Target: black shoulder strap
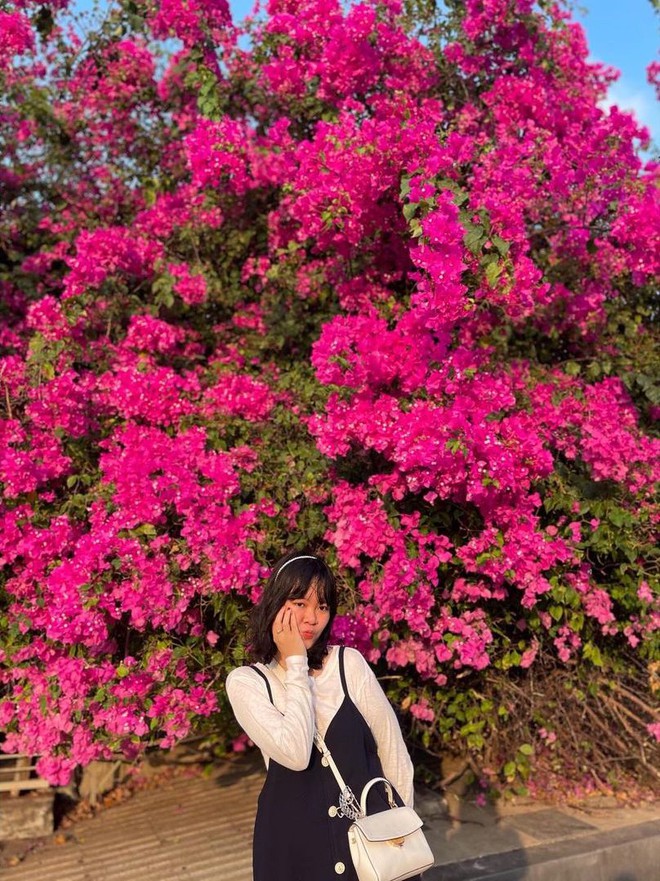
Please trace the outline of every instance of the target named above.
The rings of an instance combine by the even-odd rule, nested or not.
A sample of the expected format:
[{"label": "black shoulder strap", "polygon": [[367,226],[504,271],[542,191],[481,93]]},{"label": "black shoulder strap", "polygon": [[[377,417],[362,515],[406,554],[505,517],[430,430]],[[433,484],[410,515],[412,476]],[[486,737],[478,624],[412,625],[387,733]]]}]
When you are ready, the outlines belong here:
[{"label": "black shoulder strap", "polygon": [[266,687],[271,704],[275,705],[274,704],[270,683],[269,683],[268,679],[262,670],[261,670],[255,665],[250,665],[250,667],[256,671],[263,679],[266,685]]},{"label": "black shoulder strap", "polygon": [[344,663],[344,656],[345,646],[339,646],[339,668],[341,683],[344,695],[349,698],[349,696],[346,679]]}]

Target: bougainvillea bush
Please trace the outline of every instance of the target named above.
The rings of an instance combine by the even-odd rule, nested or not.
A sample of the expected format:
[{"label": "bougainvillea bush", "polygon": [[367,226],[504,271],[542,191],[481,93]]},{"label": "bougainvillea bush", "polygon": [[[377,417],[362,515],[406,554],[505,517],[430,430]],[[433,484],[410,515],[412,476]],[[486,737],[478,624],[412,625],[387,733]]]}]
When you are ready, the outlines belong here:
[{"label": "bougainvillea bush", "polygon": [[659,469],[656,301],[660,227],[656,164],[649,157],[648,133],[629,114],[603,104],[616,72],[589,61],[583,32],[562,6],[541,0],[450,0],[441,11],[425,3],[271,0],[239,27],[223,0],[128,0],[104,5],[87,25],[70,17],[65,1],[21,1],[1,12],[0,431],[1,692],[2,750],[40,755],[38,770],[55,784],[68,781],[77,766],[120,752],[134,758],[148,745],[167,748],[194,731],[214,730],[243,749],[221,688],[226,671],[244,659],[246,615],[275,559],[293,546],[324,552],[338,573],[344,597],[336,638],[360,648],[379,671],[426,773],[442,778],[441,755],[457,753],[486,780],[603,788],[632,775],[653,779],[660,728],[655,708],[659,672],[658,511],[653,492]]}]

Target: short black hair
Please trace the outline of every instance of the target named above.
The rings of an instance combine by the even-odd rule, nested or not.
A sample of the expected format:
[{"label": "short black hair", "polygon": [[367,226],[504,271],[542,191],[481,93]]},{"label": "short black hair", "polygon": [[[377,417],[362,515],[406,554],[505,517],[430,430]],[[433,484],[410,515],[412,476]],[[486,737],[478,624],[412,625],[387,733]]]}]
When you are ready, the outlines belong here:
[{"label": "short black hair", "polygon": [[305,597],[311,586],[316,589],[319,602],[327,604],[330,614],[328,623],[314,644],[307,652],[309,669],[321,669],[327,648],[333,622],[337,612],[337,591],[335,577],[322,557],[305,550],[297,550],[288,553],[276,563],[266,583],[261,599],[252,611],[250,623],[249,652],[254,659],[267,664],[275,657],[277,650],[272,634],[272,625],[277,614],[287,600]]}]

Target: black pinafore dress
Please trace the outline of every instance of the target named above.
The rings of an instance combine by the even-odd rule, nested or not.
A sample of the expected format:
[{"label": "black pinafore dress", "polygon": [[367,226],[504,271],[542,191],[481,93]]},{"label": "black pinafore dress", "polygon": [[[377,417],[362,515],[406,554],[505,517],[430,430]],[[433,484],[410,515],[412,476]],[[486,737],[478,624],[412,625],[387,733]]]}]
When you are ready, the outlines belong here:
[{"label": "black pinafore dress", "polygon": [[[253,844],[253,881],[357,881],[348,846],[348,829],[352,821],[348,818],[337,816],[339,789],[331,769],[323,764],[319,750],[314,746],[306,771],[293,771],[270,759],[266,780],[258,801]],[[347,687],[344,666],[344,649],[340,646],[338,662],[344,701],[328,726],[324,739],[344,779],[359,799],[363,786],[374,777],[383,776],[375,741],[369,726],[351,699]],[[368,809],[371,813],[390,808],[383,787],[376,786],[370,791]],[[273,700],[269,682],[262,670],[252,667],[265,680],[271,704]],[[397,803],[404,804],[397,793]],[[420,881],[420,875],[409,881]]]}]

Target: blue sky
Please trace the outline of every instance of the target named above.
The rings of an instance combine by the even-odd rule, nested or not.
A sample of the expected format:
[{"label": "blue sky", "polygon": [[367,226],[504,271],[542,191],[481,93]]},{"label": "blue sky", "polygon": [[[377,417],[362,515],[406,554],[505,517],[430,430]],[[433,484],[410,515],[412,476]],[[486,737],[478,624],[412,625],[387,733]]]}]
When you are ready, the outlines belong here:
[{"label": "blue sky", "polygon": [[646,81],[645,69],[650,62],[658,60],[660,16],[653,11],[650,0],[581,0],[585,12],[576,16],[585,29],[592,58],[614,66],[621,71],[621,77],[610,91],[610,101],[620,107],[634,110],[637,118],[650,129],[656,146],[660,146],[660,104],[656,99],[654,90]]}]

